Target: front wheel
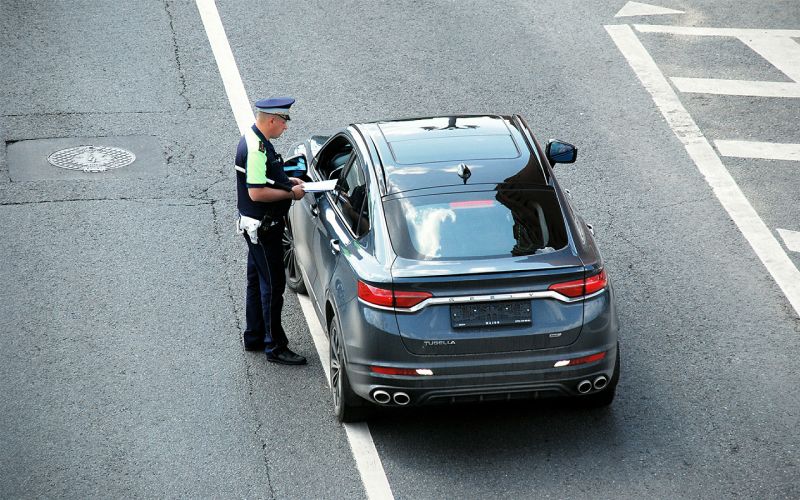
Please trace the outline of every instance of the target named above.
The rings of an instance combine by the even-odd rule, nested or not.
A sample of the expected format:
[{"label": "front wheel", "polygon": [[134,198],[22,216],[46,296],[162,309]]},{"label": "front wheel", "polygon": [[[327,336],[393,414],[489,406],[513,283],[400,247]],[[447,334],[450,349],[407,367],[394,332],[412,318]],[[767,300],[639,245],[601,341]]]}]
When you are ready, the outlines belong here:
[{"label": "front wheel", "polygon": [[307,293],[306,287],[303,278],[302,272],[298,264],[295,251],[294,239],[289,217],[285,217],[285,227],[282,240],[283,248],[283,262],[286,275],[286,282],[289,289],[296,293],[303,294]]},{"label": "front wheel", "polygon": [[330,381],[335,415],[340,422],[344,423],[361,421],[367,417],[367,408],[364,407],[363,400],[352,391],[348,380],[342,340],[338,320],[334,316],[329,326],[330,354],[329,359]]}]

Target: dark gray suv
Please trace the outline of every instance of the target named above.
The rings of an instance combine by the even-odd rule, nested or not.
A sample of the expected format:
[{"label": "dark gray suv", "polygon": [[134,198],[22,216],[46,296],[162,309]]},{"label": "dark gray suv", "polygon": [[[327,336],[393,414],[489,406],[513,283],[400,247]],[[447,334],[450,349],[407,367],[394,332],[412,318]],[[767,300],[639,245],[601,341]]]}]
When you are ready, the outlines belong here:
[{"label": "dark gray suv", "polygon": [[330,337],[330,371],[336,416],[343,422],[365,418],[370,407],[570,395],[591,407],[611,404],[619,377],[618,325],[613,290],[590,227],[578,216],[553,175],[552,164],[574,162],[577,148],[564,142],[550,141],[543,151],[521,116],[464,115],[399,120],[352,125],[330,137],[315,136],[291,149],[286,168],[313,181],[336,179],[336,190],[307,195],[290,209],[285,237],[285,262],[290,289],[309,295],[321,323],[326,326]]}]

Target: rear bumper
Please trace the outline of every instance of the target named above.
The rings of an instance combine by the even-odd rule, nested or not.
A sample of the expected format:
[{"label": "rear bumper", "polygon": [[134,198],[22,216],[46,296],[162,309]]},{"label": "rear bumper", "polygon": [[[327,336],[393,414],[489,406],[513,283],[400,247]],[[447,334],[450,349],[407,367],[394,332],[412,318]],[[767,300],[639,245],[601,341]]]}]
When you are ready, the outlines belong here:
[{"label": "rear bumper", "polygon": [[[396,324],[393,314],[375,310],[357,303],[342,316],[343,330],[351,334],[345,337],[347,361],[346,368],[349,382],[354,392],[365,400],[375,403],[374,391],[383,391],[392,396],[399,391],[407,394],[410,400],[409,405],[423,405],[444,402],[591,395],[603,389],[593,389],[584,392],[578,391],[578,385],[586,381],[593,383],[599,376],[611,383],[617,358],[618,326],[612,290],[610,285],[607,292],[583,302],[583,320],[580,333],[571,344],[546,348],[477,353],[429,354],[414,353],[407,349],[406,340],[390,329]],[[387,375],[373,372],[369,366],[430,371],[433,375]],[[605,357],[601,360],[574,366],[555,366],[558,362],[592,355],[605,351]]]},{"label": "rear bumper", "polygon": [[[347,367],[349,381],[354,392],[363,398],[374,403],[374,391],[384,391],[391,395],[401,391],[409,396],[411,405],[420,405],[466,401],[518,399],[559,396],[577,396],[599,392],[593,388],[582,394],[577,386],[584,381],[594,382],[600,376],[611,382],[617,355],[616,343],[585,353],[571,351],[568,359],[593,354],[603,349],[607,354],[603,360],[572,367],[554,367],[556,362],[565,359],[563,354],[536,352],[528,355],[518,354],[511,358],[489,359],[485,357],[458,357],[463,359],[445,361],[429,357],[405,368],[424,368],[432,371],[434,375],[406,376],[376,374],[365,365],[351,365]],[[392,401],[385,406],[396,404]]]}]

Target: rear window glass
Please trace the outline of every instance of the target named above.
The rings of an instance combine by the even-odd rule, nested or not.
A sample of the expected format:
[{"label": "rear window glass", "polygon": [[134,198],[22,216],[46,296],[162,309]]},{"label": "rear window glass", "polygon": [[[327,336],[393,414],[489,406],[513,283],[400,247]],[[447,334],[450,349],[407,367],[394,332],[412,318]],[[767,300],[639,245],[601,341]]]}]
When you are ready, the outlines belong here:
[{"label": "rear window glass", "polygon": [[511,159],[519,157],[520,153],[512,137],[507,135],[459,136],[445,136],[433,138],[394,141],[389,143],[394,159],[398,164],[407,165],[440,162],[498,159]]},{"label": "rear window glass", "polygon": [[391,240],[396,253],[401,257],[419,260],[445,260],[530,255],[549,252],[563,248],[567,244],[566,231],[557,199],[553,190],[549,187],[541,189],[500,190],[496,191],[423,196],[396,199],[385,202],[385,210]]}]

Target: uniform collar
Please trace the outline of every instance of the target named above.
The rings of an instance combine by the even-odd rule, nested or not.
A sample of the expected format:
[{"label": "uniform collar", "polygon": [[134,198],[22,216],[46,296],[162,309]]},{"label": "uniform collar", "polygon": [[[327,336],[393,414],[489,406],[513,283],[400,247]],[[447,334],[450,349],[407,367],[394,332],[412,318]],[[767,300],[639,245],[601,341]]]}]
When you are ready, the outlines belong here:
[{"label": "uniform collar", "polygon": [[269,141],[258,128],[254,123],[251,127],[251,128],[256,135],[262,142],[266,144],[270,142]]}]

